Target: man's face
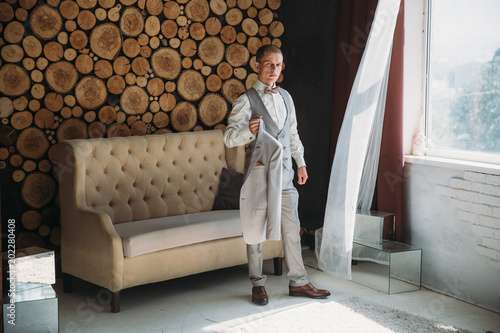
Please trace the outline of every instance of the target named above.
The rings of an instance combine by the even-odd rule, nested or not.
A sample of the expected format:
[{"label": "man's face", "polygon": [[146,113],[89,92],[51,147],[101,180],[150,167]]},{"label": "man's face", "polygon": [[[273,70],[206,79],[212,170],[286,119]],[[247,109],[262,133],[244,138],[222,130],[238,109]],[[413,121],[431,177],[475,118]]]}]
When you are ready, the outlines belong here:
[{"label": "man's face", "polygon": [[282,54],[273,52],[265,52],[260,62],[256,62],[256,68],[258,72],[258,77],[261,82],[271,87],[273,86],[279,77],[282,69],[283,58]]}]

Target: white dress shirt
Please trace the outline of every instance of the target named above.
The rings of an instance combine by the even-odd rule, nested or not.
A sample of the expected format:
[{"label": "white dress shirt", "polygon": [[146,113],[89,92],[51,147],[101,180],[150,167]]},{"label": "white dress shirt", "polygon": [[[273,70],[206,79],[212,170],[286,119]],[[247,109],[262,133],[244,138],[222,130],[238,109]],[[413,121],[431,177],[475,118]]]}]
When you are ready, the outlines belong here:
[{"label": "white dress shirt", "polygon": [[[246,94],[242,94],[233,104],[227,127],[224,136],[224,141],[226,146],[230,147],[246,145],[255,139],[255,135],[249,130],[249,122],[252,116],[252,112],[250,102]],[[257,92],[277,127],[281,130],[285,124],[287,113],[286,107],[282,96],[278,93],[271,93],[265,94],[264,92],[267,86],[258,80],[257,80],[253,87]],[[304,148],[298,134],[295,108],[292,100],[291,102],[290,137],[290,142],[291,154],[299,168],[306,165],[304,158]]]}]

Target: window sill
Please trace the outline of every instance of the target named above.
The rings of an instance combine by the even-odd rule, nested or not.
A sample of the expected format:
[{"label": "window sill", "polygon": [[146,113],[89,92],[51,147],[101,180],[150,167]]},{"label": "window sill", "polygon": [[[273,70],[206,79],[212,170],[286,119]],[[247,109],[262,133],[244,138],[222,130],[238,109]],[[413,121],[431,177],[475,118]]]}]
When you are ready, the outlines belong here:
[{"label": "window sill", "polygon": [[487,163],[475,162],[460,160],[428,156],[422,156],[404,155],[404,162],[412,164],[429,166],[443,168],[462,170],[472,171],[476,172],[496,175],[500,175],[500,165],[491,164]]}]

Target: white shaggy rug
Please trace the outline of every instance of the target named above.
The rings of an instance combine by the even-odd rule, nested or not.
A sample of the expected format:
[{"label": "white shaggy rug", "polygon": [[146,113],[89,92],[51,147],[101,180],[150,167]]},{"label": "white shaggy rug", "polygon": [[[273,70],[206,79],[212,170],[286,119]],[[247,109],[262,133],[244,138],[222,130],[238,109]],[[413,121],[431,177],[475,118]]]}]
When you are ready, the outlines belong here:
[{"label": "white shaggy rug", "polygon": [[419,333],[424,332],[431,333],[470,333],[469,331],[454,327],[450,325],[439,323],[398,310],[374,303],[367,302],[357,297],[350,298],[337,302],[314,301],[300,306],[276,311],[269,315],[262,315],[248,318],[247,322],[234,327],[218,331],[218,333],[302,333],[307,332],[336,333],[355,332],[384,333],[395,332],[400,333]]}]

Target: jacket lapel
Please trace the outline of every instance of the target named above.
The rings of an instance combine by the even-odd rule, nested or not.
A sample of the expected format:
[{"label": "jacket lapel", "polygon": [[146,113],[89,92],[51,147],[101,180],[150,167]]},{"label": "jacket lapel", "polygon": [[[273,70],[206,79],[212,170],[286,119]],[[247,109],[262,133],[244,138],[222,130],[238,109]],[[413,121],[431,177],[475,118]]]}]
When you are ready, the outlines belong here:
[{"label": "jacket lapel", "polygon": [[245,182],[247,178],[250,173],[251,173],[253,168],[258,161],[259,158],[262,152],[264,138],[264,134],[263,133],[265,129],[265,127],[264,123],[261,118],[259,121],[259,130],[256,137],[250,161],[248,165],[248,168],[244,174],[244,180]]}]

